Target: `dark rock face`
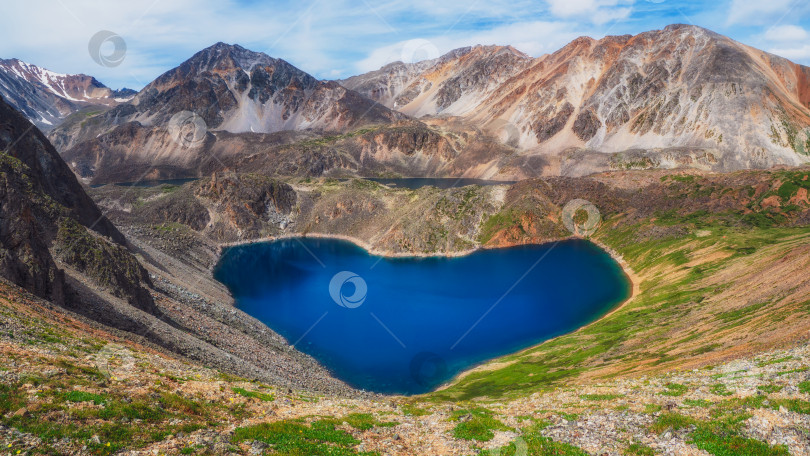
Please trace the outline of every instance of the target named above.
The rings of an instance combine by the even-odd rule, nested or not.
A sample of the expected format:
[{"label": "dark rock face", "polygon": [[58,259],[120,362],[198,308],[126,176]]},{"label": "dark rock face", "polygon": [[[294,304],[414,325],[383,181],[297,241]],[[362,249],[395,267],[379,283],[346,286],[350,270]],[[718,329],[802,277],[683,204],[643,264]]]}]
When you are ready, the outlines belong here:
[{"label": "dark rock face", "polygon": [[378,150],[386,150],[391,149],[400,151],[403,155],[411,155],[419,151],[427,151],[432,154],[442,155],[442,152],[451,148],[447,145],[447,141],[441,135],[430,129],[422,128],[418,125],[387,129],[377,132],[368,133],[364,136],[369,142],[369,148],[372,153],[377,153]]},{"label": "dark rock face", "polygon": [[584,141],[587,141],[594,137],[602,126],[602,123],[593,111],[589,110],[583,110],[577,117],[573,126],[573,130],[578,137]]},{"label": "dark rock face", "polygon": [[94,280],[98,284],[109,289],[113,295],[125,299],[131,305],[152,314],[158,313],[150,294],[144,286],[152,286],[147,272],[134,256],[124,247],[106,242],[101,238],[92,235],[73,219],[63,218],[60,223],[54,246],[55,253],[58,258]]},{"label": "dark rock face", "polygon": [[291,185],[258,175],[230,175],[220,176],[215,174],[210,180],[201,184],[195,192],[197,196],[210,200],[226,215],[230,223],[243,233],[250,233],[259,234],[265,223],[279,216],[283,217],[291,213],[296,204],[297,195]]},{"label": "dark rock face", "polygon": [[208,211],[187,187],[184,187],[165,197],[158,199],[155,203],[139,208],[134,211],[141,220],[146,220],[156,224],[162,224],[168,222],[182,224],[188,226],[197,231],[203,230],[208,224],[210,220],[210,215]]},{"label": "dark rock face", "polygon": [[238,105],[234,94],[230,92],[227,82],[215,74],[203,79],[194,79],[185,84],[178,84],[165,91],[161,91],[152,86],[147,86],[139,97],[140,101],[134,113],[131,105],[123,105],[108,112],[105,117],[108,124],[113,124],[121,119],[126,119],[134,114],[147,113],[153,114],[157,112],[163,123],[168,121],[174,112],[179,112],[185,110],[194,112],[204,119],[206,125],[216,128],[225,120],[221,113],[234,108]]},{"label": "dark rock face", "polygon": [[43,134],[0,98],[0,149],[21,162],[28,168],[31,180],[38,185],[43,193],[65,208],[83,225],[119,243],[125,243],[123,235],[106,219],[84,190],[73,173]]},{"label": "dark rock face", "polygon": [[567,122],[575,110],[574,106],[567,102],[555,113],[551,107],[539,117],[534,126],[534,131],[537,138],[538,142],[542,142],[546,141],[564,129]]},{"label": "dark rock face", "polygon": [[131,304],[143,310],[155,312],[154,303],[150,293],[144,286],[150,285],[148,274],[124,246],[125,238],[100,211],[84,190],[68,167],[41,133],[0,98],[0,148],[6,151],[0,154],[0,275],[35,294],[62,305],[81,307],[73,292],[66,284],[63,272],[59,270],[49,248],[53,246],[61,260],[75,268],[92,282],[111,289],[114,294],[126,299]]},{"label": "dark rock face", "polygon": [[[62,304],[64,297],[64,278],[56,266],[47,247],[47,236],[38,220],[48,216],[41,211],[48,201],[45,197],[37,201],[25,189],[37,187],[23,163],[5,154],[0,154],[0,275],[36,295]],[[52,228],[46,225],[45,230]]]}]

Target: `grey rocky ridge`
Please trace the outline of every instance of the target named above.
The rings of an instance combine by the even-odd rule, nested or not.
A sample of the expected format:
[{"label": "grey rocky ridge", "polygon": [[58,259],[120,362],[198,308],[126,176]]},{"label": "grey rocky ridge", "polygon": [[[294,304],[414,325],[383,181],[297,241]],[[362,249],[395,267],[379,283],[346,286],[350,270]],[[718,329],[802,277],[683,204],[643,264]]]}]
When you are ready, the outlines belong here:
[{"label": "grey rocky ridge", "polygon": [[[807,164],[810,91],[808,69],[697,27],[677,25],[639,35],[576,40],[555,53],[534,59],[510,47],[475,46],[420,63],[397,63],[342,81],[320,81],[282,60],[235,45],[216,43],[155,80],[133,97],[50,120],[57,124],[46,136],[34,124],[48,101],[38,80],[32,86],[5,85],[0,110],[0,359],[0,451],[15,454],[78,454],[585,455],[769,455],[810,455],[810,284],[806,273],[810,251],[810,168]],[[562,208],[573,199],[589,200],[601,212],[601,223],[589,238],[617,258],[633,284],[632,296],[607,315],[575,331],[475,367],[428,394],[411,397],[381,395],[353,389],[259,321],[239,310],[225,287],[211,274],[224,246],[284,237],[318,236],[348,239],[379,255],[458,255],[473,250],[550,242],[570,238]],[[519,182],[484,186],[397,188],[362,177],[478,177]],[[48,82],[66,99],[86,90],[115,97],[91,79],[74,86]],[[179,140],[171,129],[178,113],[194,120],[193,141]],[[194,179],[143,186],[114,185],[119,182],[178,177]]]}]

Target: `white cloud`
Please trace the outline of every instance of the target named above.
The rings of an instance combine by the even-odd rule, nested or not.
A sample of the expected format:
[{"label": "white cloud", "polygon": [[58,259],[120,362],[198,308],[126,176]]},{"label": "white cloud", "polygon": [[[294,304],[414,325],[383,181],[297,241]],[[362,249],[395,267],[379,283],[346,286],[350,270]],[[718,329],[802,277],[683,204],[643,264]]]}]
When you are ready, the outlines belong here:
[{"label": "white cloud", "polygon": [[791,42],[807,40],[810,35],[804,28],[794,25],[781,25],[770,29],[765,33],[764,38],[769,41],[774,42]]},{"label": "white cloud", "polygon": [[768,52],[796,61],[807,61],[810,57],[810,44],[807,43],[810,33],[801,26],[793,25],[781,25],[767,30],[761,38],[771,44]]},{"label": "white cloud", "polygon": [[632,12],[633,0],[545,0],[548,4],[550,12],[554,15],[561,18],[587,18],[595,24],[604,24],[613,21],[628,18]]},{"label": "white cloud", "polygon": [[764,1],[758,0],[754,1],[750,0],[732,0],[729,7],[727,25],[759,25],[772,26],[786,14],[792,12],[797,13],[800,8],[798,6],[804,0],[770,0]]},{"label": "white cloud", "polygon": [[807,61],[810,57],[810,44],[803,44],[795,47],[785,48],[772,48],[768,50],[768,52],[784,57],[790,60],[799,61]]}]

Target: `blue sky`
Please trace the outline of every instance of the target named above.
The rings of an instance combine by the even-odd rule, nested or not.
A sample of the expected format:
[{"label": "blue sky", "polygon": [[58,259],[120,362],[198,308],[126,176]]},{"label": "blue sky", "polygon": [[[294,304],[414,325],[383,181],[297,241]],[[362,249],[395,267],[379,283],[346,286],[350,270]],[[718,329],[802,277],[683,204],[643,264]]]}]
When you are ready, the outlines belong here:
[{"label": "blue sky", "polygon": [[[4,5],[3,27],[0,31],[0,58],[16,57],[58,72],[91,74],[112,88],[129,87],[139,89],[165,71],[171,69],[201,49],[219,41],[236,43],[286,60],[321,79],[341,78],[375,69],[388,62],[435,57],[457,47],[476,44],[509,44],[535,57],[553,51],[582,34],[598,38],[608,35],[634,34],[676,23],[689,23],[706,27],[749,45],[810,65],[810,0],[725,0],[704,2],[692,0],[396,0],[392,1],[306,0],[289,1],[227,0],[28,0]],[[123,63],[112,68],[97,64],[91,57],[87,45],[93,35],[102,30],[110,30],[124,39],[127,49]],[[111,44],[107,43],[101,53],[111,52]]]}]

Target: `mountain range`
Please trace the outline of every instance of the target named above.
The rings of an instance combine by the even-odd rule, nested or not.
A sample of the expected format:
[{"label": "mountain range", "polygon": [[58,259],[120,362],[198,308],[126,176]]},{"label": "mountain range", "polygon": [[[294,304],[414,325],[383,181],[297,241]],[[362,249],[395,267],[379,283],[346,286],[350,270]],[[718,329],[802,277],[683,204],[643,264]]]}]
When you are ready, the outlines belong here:
[{"label": "mountain range", "polygon": [[[394,63],[377,71],[345,80],[341,83],[396,110],[415,116],[459,116],[476,125],[497,130],[510,125],[519,148],[541,154],[558,154],[566,149],[616,153],[636,149],[648,150],[686,148],[703,152],[692,164],[728,170],[767,167],[777,164],[796,164],[806,161],[810,148],[810,69],[696,26],[674,25],[659,31],[651,31],[635,36],[612,36],[599,40],[581,37],[554,53],[533,59],[508,47],[483,47],[462,49],[432,61],[413,64]],[[674,152],[668,155],[657,154],[657,162],[666,163],[684,152]]]},{"label": "mountain range", "polygon": [[[556,52],[533,58],[509,46],[478,46],[458,49],[436,59],[414,63],[395,62],[373,72],[338,81],[321,81],[284,61],[234,45],[217,43],[157,78],[131,99],[124,100],[89,77],[61,83],[42,69],[23,79],[38,90],[31,97],[24,90],[8,100],[36,123],[63,121],[49,132],[49,138],[78,174],[92,184],[147,178],[193,177],[219,169],[238,169],[280,175],[473,177],[508,180],[544,175],[584,175],[610,169],[693,167],[706,170],[727,171],[806,163],[810,155],[810,69],[699,27],[674,24],[662,30],[600,39],[578,38]],[[103,110],[66,117],[60,103],[71,98],[107,105]],[[44,93],[58,101],[48,111]]]},{"label": "mountain range", "polygon": [[0,60],[0,95],[15,108],[22,113],[41,130],[46,131],[61,123],[67,116],[83,109],[104,109],[131,100],[137,92],[130,89],[112,90],[90,76],[79,74],[72,75],[56,73],[16,59]]}]

